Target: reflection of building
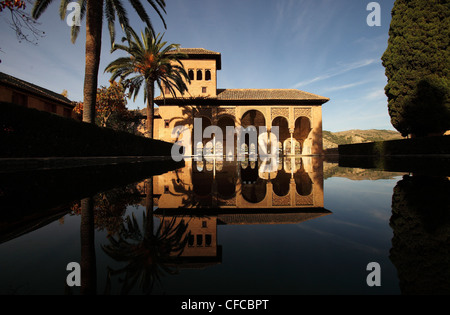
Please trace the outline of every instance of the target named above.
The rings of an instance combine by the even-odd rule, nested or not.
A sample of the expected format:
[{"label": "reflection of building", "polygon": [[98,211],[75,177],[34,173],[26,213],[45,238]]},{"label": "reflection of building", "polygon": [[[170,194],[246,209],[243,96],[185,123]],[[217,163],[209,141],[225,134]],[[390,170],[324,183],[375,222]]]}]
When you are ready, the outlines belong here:
[{"label": "reflection of building", "polygon": [[158,202],[158,208],[197,208],[201,207],[214,208],[251,209],[286,208],[323,208],[323,180],[322,159],[307,157],[288,157],[277,159],[273,165],[270,161],[250,161],[232,162],[211,160],[193,161],[186,161],[186,167],[154,178],[154,193],[160,196]]},{"label": "reflection of building", "polygon": [[[279,126],[279,148],[286,154],[302,154],[307,155],[322,154],[322,117],[321,106],[330,99],[321,96],[294,89],[217,89],[217,70],[221,70],[221,53],[199,48],[188,48],[180,50],[189,56],[183,60],[183,64],[190,78],[191,82],[185,95],[174,98],[163,88],[162,95],[156,98],[155,102],[159,105],[159,112],[160,118],[155,119],[155,137],[168,142],[174,142],[176,137],[172,135],[172,130],[177,126],[186,126],[192,131],[194,127],[193,118],[202,118],[202,130],[211,125],[221,127],[224,141],[214,141],[215,152],[222,152],[227,155],[231,152],[224,152],[226,145],[227,126],[237,127],[242,126],[266,127],[269,134],[273,126]],[[184,142],[187,154],[193,154],[213,139],[205,139],[197,144],[192,136],[191,139],[176,139]],[[257,148],[246,147],[249,152]]]},{"label": "reflection of building", "polygon": [[217,242],[217,225],[254,224],[294,224],[332,213],[323,208],[323,181],[322,160],[309,157],[293,157],[279,160],[272,168],[270,162],[256,161],[229,162],[212,160],[194,161],[187,161],[185,167],[153,178],[153,191],[155,198],[156,213],[163,222],[168,222],[175,217],[178,223],[184,222],[188,224],[187,232],[191,233],[189,241],[181,256],[184,260],[183,266],[203,266],[221,261],[221,249]]},{"label": "reflection of building", "polygon": [[72,102],[64,96],[14,77],[0,72],[0,101],[12,103],[17,105],[49,112],[57,114],[66,117],[71,117],[74,106]]}]

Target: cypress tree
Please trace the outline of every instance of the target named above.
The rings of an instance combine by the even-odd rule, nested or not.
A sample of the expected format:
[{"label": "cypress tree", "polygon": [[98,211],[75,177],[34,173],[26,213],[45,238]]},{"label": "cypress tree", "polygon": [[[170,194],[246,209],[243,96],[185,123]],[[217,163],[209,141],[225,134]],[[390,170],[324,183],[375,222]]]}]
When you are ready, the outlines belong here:
[{"label": "cypress tree", "polygon": [[449,77],[450,67],[450,50],[449,46],[450,32],[450,0],[396,0],[393,7],[389,35],[388,46],[382,57],[383,64],[388,81],[385,90],[388,101],[388,108],[392,125],[403,135],[424,136],[432,134],[441,134],[450,128],[450,81]]}]

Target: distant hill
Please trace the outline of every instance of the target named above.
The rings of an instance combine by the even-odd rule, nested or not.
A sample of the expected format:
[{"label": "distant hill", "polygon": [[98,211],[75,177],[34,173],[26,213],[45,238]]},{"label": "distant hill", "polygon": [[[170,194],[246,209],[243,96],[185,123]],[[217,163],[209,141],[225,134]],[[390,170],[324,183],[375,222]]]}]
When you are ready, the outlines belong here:
[{"label": "distant hill", "polygon": [[377,141],[391,140],[400,139],[404,139],[399,132],[390,130],[383,130],[371,129],[369,130],[352,130],[337,132],[323,131],[323,145],[324,149],[336,148],[339,146],[337,145],[346,144],[361,143]]}]

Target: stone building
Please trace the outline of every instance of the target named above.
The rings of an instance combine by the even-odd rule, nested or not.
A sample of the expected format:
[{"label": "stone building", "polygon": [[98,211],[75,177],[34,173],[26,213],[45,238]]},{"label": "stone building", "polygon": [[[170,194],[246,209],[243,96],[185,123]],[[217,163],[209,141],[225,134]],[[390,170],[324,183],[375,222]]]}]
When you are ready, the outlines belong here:
[{"label": "stone building", "polygon": [[4,73],[0,72],[0,102],[4,102],[13,103],[17,105],[49,112],[65,117],[72,117],[72,112],[75,105],[67,97],[44,88]]},{"label": "stone building", "polygon": [[[284,154],[320,155],[323,151],[322,144],[322,111],[321,106],[329,100],[328,98],[295,89],[217,89],[217,74],[221,67],[221,53],[199,48],[180,48],[181,52],[189,56],[182,61],[191,81],[186,94],[173,97],[164,86],[161,95],[154,99],[159,108],[159,115],[155,118],[154,133],[155,138],[170,142],[179,141],[185,146],[187,154],[196,154],[197,150],[209,142],[214,143],[214,152],[222,152],[226,145],[227,126],[245,128],[249,126],[260,127],[266,127],[268,134],[275,125],[279,127],[278,148]],[[201,118],[202,133],[207,126],[218,126],[222,131],[224,141],[214,142],[205,137],[201,142],[194,143],[194,137],[179,140],[172,132],[176,126],[186,126],[194,134],[194,118]],[[246,152],[251,152],[252,148],[246,146]],[[258,153],[256,147],[253,152]]]}]

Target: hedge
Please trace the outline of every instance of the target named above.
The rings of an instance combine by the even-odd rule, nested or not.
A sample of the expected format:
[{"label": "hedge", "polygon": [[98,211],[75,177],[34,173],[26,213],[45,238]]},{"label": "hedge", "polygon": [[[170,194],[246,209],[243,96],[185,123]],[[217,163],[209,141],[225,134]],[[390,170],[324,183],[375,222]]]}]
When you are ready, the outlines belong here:
[{"label": "hedge", "polygon": [[339,155],[382,156],[405,155],[435,155],[450,154],[450,135],[445,136],[440,136],[406,139],[384,141],[365,143],[341,145],[338,146]]},{"label": "hedge", "polygon": [[170,156],[173,144],[166,142],[134,135],[126,132],[109,129],[67,118],[46,112],[19,106],[10,103],[0,102],[0,157],[90,157],[113,156]]}]

